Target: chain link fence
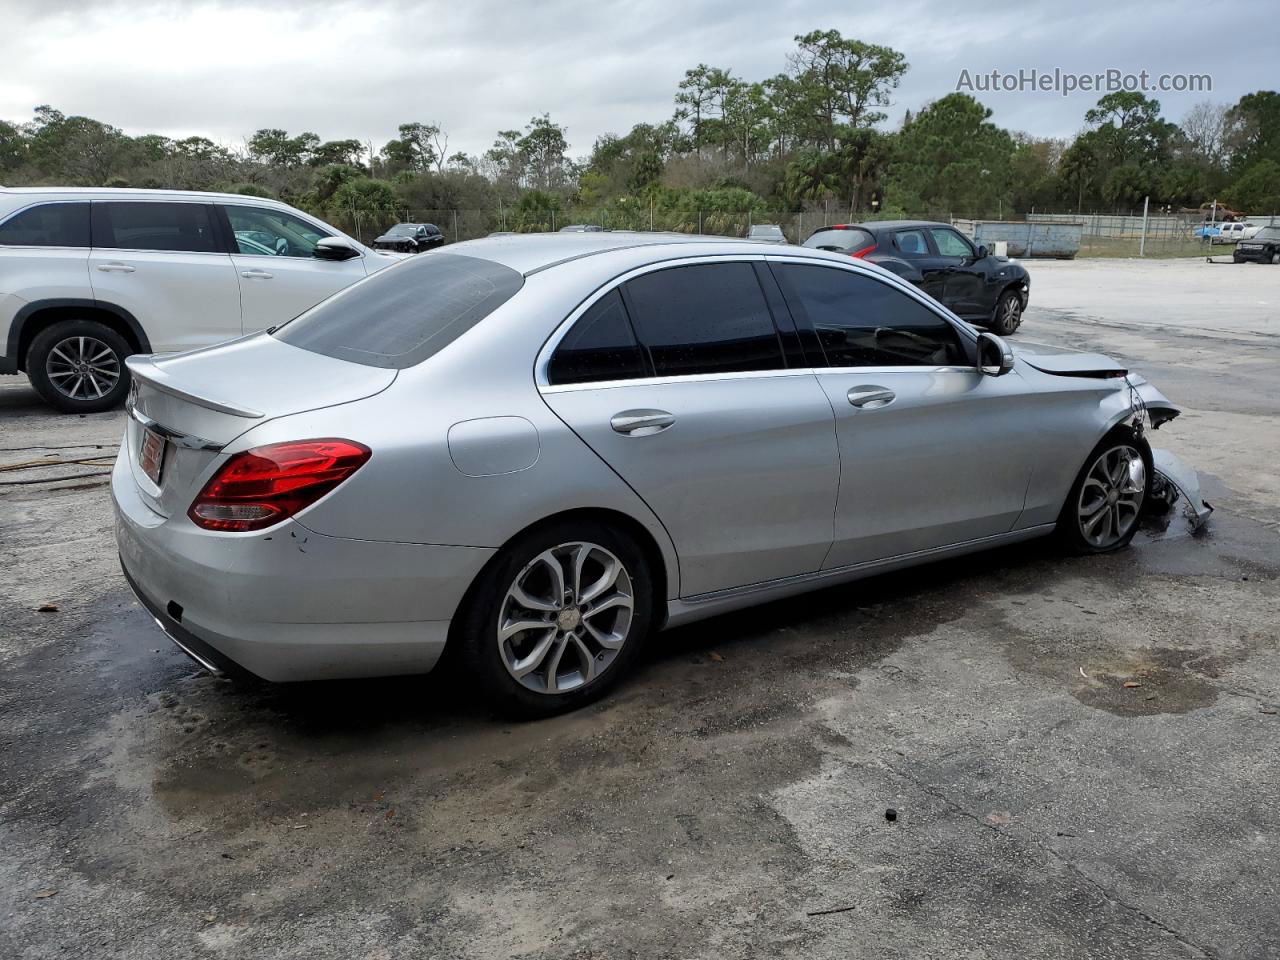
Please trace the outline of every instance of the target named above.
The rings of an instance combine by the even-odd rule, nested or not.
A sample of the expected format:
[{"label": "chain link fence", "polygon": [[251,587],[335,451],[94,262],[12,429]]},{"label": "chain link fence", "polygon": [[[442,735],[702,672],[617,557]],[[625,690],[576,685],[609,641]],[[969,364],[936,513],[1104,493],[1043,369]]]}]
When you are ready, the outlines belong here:
[{"label": "chain link fence", "polygon": [[[801,243],[820,227],[833,223],[870,221],[884,218],[834,209],[801,211],[754,210],[737,212],[712,210],[675,210],[652,207],[573,207],[531,208],[512,206],[489,209],[400,209],[384,211],[349,210],[330,213],[327,219],[340,229],[368,244],[396,223],[435,223],[450,244],[501,233],[557,232],[565,229],[664,232],[743,238],[750,236],[754,227],[778,226],[787,242]],[[981,224],[992,237],[998,233],[991,228],[1002,227],[1016,236],[1018,223],[1028,228],[1043,225],[1079,234],[1074,255],[1081,257],[1170,257],[1203,255],[1211,248],[1221,253],[1223,247],[1198,234],[1203,222],[1197,214],[1142,216],[1033,212],[996,221],[960,220],[944,212],[930,211],[907,218],[953,223],[970,237]],[[1255,225],[1280,224],[1280,216],[1272,214],[1248,218]]]}]

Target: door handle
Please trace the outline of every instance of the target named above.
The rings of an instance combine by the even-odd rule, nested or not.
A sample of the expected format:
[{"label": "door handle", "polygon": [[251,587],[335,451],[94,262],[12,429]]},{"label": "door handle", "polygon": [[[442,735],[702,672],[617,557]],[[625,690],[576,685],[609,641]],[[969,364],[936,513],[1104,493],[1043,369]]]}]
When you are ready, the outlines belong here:
[{"label": "door handle", "polygon": [[620,412],[611,418],[610,425],[614,431],[627,436],[637,437],[655,434],[672,426],[676,418],[666,411],[651,409],[638,409]]},{"label": "door handle", "polygon": [[105,263],[97,265],[97,270],[104,272],[110,272],[131,273],[135,272],[136,267],[121,263]]},{"label": "door handle", "polygon": [[885,406],[890,403],[896,398],[896,394],[891,390],[876,385],[859,385],[850,389],[847,394],[848,402],[855,407],[865,409],[874,409]]},{"label": "door handle", "polygon": [[274,275],[264,270],[253,269],[240,272],[240,276],[247,279],[271,279]]}]

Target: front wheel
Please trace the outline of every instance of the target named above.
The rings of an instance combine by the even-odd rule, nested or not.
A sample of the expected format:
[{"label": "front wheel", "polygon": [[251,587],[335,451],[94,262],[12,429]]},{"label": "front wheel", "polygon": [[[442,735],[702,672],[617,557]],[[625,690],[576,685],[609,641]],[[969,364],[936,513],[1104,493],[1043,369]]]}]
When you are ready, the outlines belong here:
[{"label": "front wheel", "polygon": [[600,697],[625,674],[639,653],[650,627],[653,592],[651,574],[644,554],[630,538],[602,524],[588,521],[553,524],[531,532],[510,543],[482,574],[468,597],[452,642],[460,643],[461,661],[492,705],[505,714],[532,718],[578,708]]},{"label": "front wheel", "polygon": [[110,328],[93,320],[67,320],[52,325],[35,336],[27,355],[27,372],[33,386],[46,401],[63,412],[88,413],[108,410],[122,402],[129,387],[129,374],[124,361],[133,352],[122,336]]},{"label": "front wheel", "polygon": [[1078,553],[1093,554],[1111,552],[1126,546],[1136,533],[1146,496],[1151,468],[1150,452],[1144,440],[1112,434],[1094,448],[1072,487],[1059,519],[1058,531],[1068,547]]},{"label": "front wheel", "polygon": [[1280,251],[1272,254],[1270,261],[1273,265],[1280,265]]},{"label": "front wheel", "polygon": [[1020,325],[1022,316],[1022,302],[1020,296],[1014,291],[1009,290],[1004,292],[998,300],[991,325],[992,332],[1000,336],[1008,336],[1014,333]]}]

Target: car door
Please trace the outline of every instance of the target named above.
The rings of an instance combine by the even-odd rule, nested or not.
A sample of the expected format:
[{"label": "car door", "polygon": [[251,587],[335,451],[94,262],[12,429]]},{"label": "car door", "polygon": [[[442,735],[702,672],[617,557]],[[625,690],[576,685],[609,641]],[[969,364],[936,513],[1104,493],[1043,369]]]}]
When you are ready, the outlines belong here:
[{"label": "car door", "polygon": [[987,316],[994,310],[994,302],[988,302],[988,258],[979,258],[973,244],[951,227],[930,227],[928,232],[938,256],[945,265],[945,296],[940,300],[959,315],[968,317]]},{"label": "car door", "polygon": [[824,568],[837,568],[988,537],[1010,531],[1022,510],[1034,457],[1028,438],[1035,428],[1022,411],[1028,387],[1015,371],[997,379],[977,370],[974,341],[924,301],[882,279],[841,266],[771,262],[800,330],[814,333],[824,357],[816,375],[835,411],[842,470],[833,546]]},{"label": "car door", "polygon": [[832,409],[812,372],[802,364],[788,368],[780,338],[794,336],[794,330],[778,333],[752,261],[674,265],[644,272],[593,301],[559,343],[547,365],[544,397],[549,406],[650,506],[669,532],[679,557],[680,595],[685,597],[817,571],[830,546],[839,470]]},{"label": "car door", "polygon": [[156,352],[192,349],[236,337],[242,334],[240,291],[234,267],[215,225],[211,204],[180,200],[92,201],[89,275],[95,299],[123,308],[137,318]]},{"label": "car door", "polygon": [[896,255],[909,261],[919,272],[921,278],[916,285],[926,293],[940,301],[944,301],[947,268],[950,264],[938,256],[930,246],[924,228],[912,228],[895,231],[890,238]]},{"label": "car door", "polygon": [[314,258],[313,252],[318,241],[333,234],[302,218],[270,206],[218,204],[233,242],[232,260],[239,278],[245,331],[254,332],[289,320],[366,275],[363,256],[341,261]]}]

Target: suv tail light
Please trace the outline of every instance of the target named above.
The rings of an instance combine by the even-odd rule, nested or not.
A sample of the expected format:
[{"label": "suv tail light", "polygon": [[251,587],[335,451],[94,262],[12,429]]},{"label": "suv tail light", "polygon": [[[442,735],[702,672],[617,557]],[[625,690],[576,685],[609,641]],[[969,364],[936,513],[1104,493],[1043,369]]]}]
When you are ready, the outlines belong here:
[{"label": "suv tail light", "polygon": [[237,532],[257,530],[279,523],[309,506],[341,484],[370,458],[371,450],[361,444],[341,439],[316,439],[266,445],[233,455],[210,479],[191,505],[187,515],[197,526],[211,530]]}]

